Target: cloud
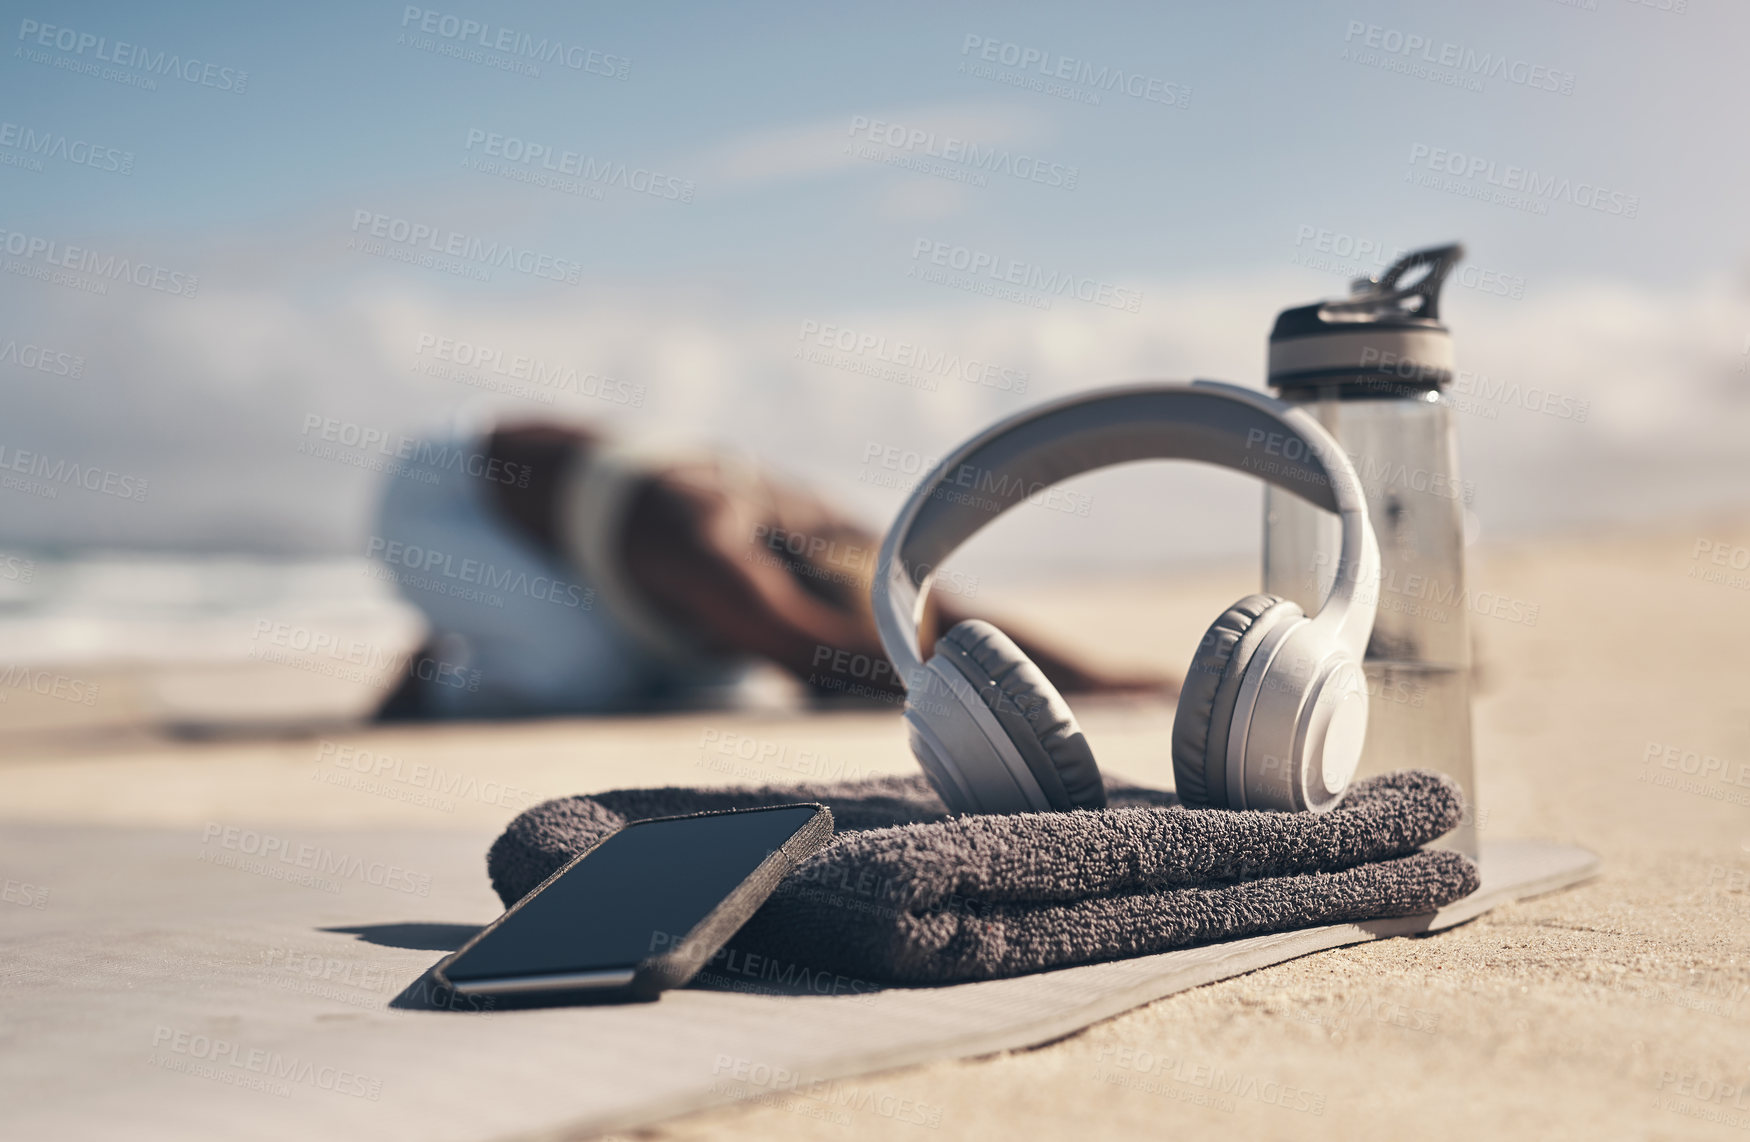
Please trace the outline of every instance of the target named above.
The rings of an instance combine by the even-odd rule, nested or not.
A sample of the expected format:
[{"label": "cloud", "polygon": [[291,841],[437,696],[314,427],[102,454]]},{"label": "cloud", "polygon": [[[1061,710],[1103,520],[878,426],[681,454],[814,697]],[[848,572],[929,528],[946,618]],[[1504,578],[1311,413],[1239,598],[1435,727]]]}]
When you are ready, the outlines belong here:
[{"label": "cloud", "polygon": [[971,190],[963,184],[922,178],[895,182],[883,189],[876,206],[876,215],[884,221],[914,223],[934,223],[957,215],[967,207],[971,199]]},{"label": "cloud", "polygon": [[[283,261],[232,254],[232,272],[191,301],[124,286],[101,298],[18,278],[0,284],[12,336],[85,355],[83,378],[55,378],[2,364],[5,443],[148,477],[152,495],[141,503],[70,491],[52,499],[3,490],[7,544],[225,549],[336,554],[359,551],[384,476],[306,451],[312,415],[410,435],[489,416],[556,416],[597,421],[623,432],[664,431],[714,440],[761,457],[879,525],[895,511],[907,484],[871,456],[899,455],[912,472],[973,431],[1034,401],[1125,379],[1210,376],[1261,385],[1266,332],[1277,309],[1330,291],[1331,282],[1289,268],[1208,279],[1142,281],[1142,313],[1124,313],[1057,296],[1047,311],[917,283],[915,296],[893,305],[787,307],[661,285],[471,293],[408,272],[335,280],[324,264],[289,279]],[[1750,431],[1741,293],[1723,278],[1660,291],[1605,279],[1542,283],[1519,302],[1456,290],[1446,306],[1463,367],[1481,380],[1456,420],[1485,533],[1519,532],[1572,522],[1690,513],[1750,496],[1742,442]],[[1242,552],[1257,544],[1257,490],[1240,476],[1168,468],[1088,477],[1099,507],[1084,520],[1029,510],[999,524],[979,547],[986,562],[1126,566]],[[591,393],[587,381],[544,402],[485,388],[491,369],[432,370],[421,338],[552,364],[638,387],[639,405]]]},{"label": "cloud", "polygon": [[683,162],[687,169],[699,169],[701,182],[741,190],[765,188],[855,169],[880,170],[856,154],[852,144],[878,124],[901,132],[894,136],[883,130],[881,138],[934,139],[939,147],[950,137],[989,147],[1010,146],[1036,142],[1049,134],[1049,122],[1036,114],[993,104],[980,103],[881,111],[855,112],[802,124],[755,132],[713,147]]}]

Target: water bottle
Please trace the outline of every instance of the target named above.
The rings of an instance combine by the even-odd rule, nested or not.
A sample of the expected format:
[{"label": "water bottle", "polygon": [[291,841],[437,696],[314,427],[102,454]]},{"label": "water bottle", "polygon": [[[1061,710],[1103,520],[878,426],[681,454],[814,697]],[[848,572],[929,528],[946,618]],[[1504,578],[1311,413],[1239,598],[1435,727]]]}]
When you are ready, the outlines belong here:
[{"label": "water bottle", "polygon": [[[1476,805],[1470,708],[1471,660],[1464,554],[1465,495],[1459,478],[1453,410],[1444,392],[1454,375],[1452,342],[1438,314],[1440,286],[1464,251],[1453,245],[1409,253],[1379,277],[1357,280],[1349,297],[1284,310],[1277,318],[1269,343],[1269,383],[1282,399],[1304,407],[1326,427],[1349,455],[1364,489],[1382,560],[1378,614],[1363,664],[1371,697],[1367,737],[1357,776],[1413,767],[1451,776],[1463,788],[1467,805],[1464,821],[1442,841],[1445,846],[1476,856]],[[1270,486],[1266,490],[1263,589],[1315,612],[1334,576],[1337,520],[1291,493]]]}]

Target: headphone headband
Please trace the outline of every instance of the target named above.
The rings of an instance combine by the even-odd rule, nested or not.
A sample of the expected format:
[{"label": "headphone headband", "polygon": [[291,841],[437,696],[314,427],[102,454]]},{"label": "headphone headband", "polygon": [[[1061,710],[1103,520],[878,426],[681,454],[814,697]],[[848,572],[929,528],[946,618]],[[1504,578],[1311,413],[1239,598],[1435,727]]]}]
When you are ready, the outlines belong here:
[{"label": "headphone headband", "polygon": [[1360,658],[1377,603],[1378,551],[1357,476],[1340,446],[1308,412],[1251,389],[1212,381],[1148,382],[1105,388],[1043,404],[1002,421],[945,456],[920,482],[897,517],[882,546],[872,591],[873,614],[885,648],[900,676],[909,680],[922,663],[917,633],[928,583],[940,561],[1000,514],[1047,487],[1083,473],[1126,462],[1150,459],[1189,459],[1249,473],[1340,516],[1342,536],[1333,589],[1314,621],[1335,627],[1335,635]]}]

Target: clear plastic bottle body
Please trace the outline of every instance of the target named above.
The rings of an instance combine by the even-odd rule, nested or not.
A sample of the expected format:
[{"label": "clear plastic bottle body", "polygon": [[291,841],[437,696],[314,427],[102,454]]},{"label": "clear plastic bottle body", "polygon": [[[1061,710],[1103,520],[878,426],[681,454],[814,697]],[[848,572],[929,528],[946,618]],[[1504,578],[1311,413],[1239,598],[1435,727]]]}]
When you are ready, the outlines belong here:
[{"label": "clear plastic bottle body", "polygon": [[[1438,390],[1391,396],[1344,396],[1335,388],[1285,388],[1279,395],[1308,409],[1344,447],[1363,485],[1381,553],[1382,569],[1377,618],[1364,663],[1371,698],[1367,740],[1356,777],[1405,768],[1423,768],[1447,774],[1463,788],[1467,803],[1465,819],[1440,845],[1476,856],[1475,787],[1470,708],[1471,654],[1464,556],[1464,502],[1451,409]],[[1329,590],[1338,529],[1335,517],[1288,492],[1266,488],[1263,590],[1294,601],[1313,614]]]}]

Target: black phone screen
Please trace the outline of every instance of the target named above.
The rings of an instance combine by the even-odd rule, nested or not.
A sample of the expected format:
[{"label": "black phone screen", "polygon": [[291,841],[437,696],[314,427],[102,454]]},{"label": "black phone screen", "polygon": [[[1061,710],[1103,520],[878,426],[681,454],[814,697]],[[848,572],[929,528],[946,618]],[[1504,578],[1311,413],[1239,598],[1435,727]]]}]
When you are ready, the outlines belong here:
[{"label": "black phone screen", "polygon": [[632,967],[680,941],[770,856],[821,812],[818,806],[797,806],[637,822],[620,829],[522,900],[495,925],[443,966],[445,975],[458,987],[474,981],[562,975]]}]

